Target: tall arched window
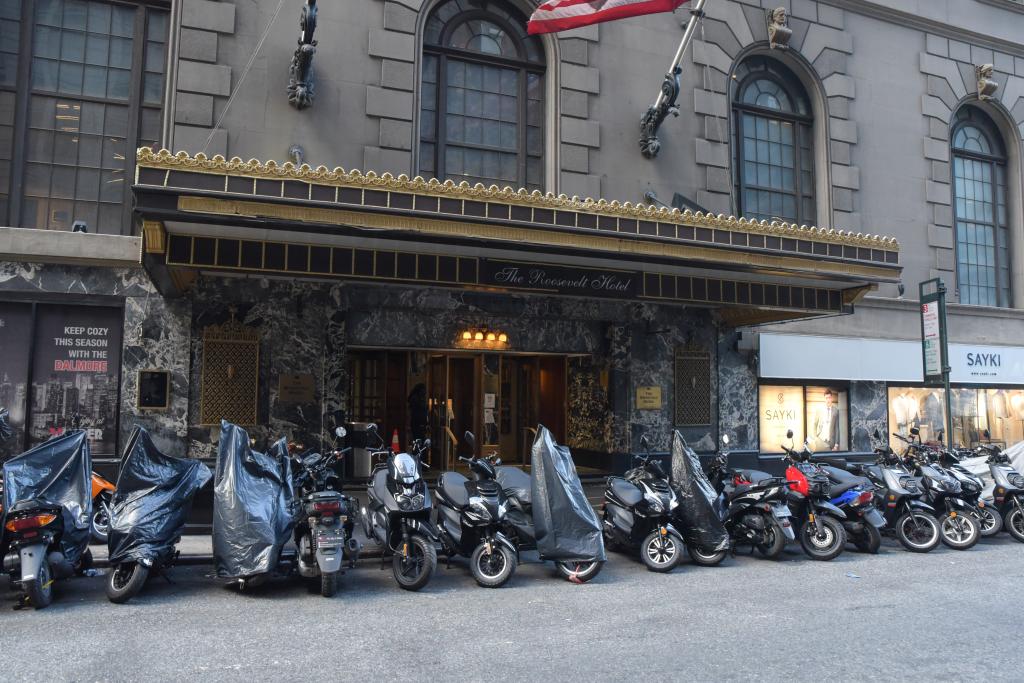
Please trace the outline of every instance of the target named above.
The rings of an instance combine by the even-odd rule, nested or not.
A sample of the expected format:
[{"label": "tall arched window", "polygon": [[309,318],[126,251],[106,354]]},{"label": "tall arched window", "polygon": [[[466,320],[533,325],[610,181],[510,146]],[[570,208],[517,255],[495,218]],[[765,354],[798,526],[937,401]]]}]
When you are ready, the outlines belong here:
[{"label": "tall arched window", "polygon": [[539,40],[527,34],[525,18],[507,3],[494,0],[445,0],[432,11],[425,26],[420,121],[419,173],[423,176],[543,190],[544,184],[543,156],[544,150],[544,50]]},{"label": "tall arched window", "polygon": [[812,119],[810,102],[800,82],[790,70],[775,60],[755,55],[743,61],[736,69],[733,96],[735,182],[739,215],[743,217],[768,220],[779,219],[800,224],[816,222],[814,190]]},{"label": "tall arched window", "polygon": [[1001,136],[991,118],[975,107],[965,106],[958,113],[951,131],[955,203],[957,279],[960,303],[1004,307],[1010,305],[1007,201],[1007,157]]}]

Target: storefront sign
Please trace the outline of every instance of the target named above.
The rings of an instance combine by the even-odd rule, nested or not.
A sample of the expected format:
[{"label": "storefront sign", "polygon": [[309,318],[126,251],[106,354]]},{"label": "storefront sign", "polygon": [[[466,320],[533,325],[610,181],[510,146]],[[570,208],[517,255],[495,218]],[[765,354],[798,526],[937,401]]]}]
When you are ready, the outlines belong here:
[{"label": "storefront sign", "polygon": [[619,298],[634,298],[640,290],[640,273],[633,271],[607,270],[558,265],[515,262],[492,259],[481,259],[480,283],[514,289],[551,292],[566,295]]},{"label": "storefront sign", "polygon": [[660,386],[639,386],[636,392],[636,408],[640,410],[660,410],[662,407],[662,395]]},{"label": "storefront sign", "polygon": [[279,378],[279,386],[278,399],[281,403],[290,404],[304,404],[313,403],[315,399],[314,390],[314,377],[309,374],[281,374]]}]

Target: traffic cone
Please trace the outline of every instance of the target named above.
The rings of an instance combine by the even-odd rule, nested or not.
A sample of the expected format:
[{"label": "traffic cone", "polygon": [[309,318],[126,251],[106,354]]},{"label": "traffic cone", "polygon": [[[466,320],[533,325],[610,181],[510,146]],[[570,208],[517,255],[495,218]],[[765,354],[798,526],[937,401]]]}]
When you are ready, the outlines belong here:
[{"label": "traffic cone", "polygon": [[398,429],[394,428],[391,443],[391,447],[392,451],[396,453],[400,452],[400,447]]}]

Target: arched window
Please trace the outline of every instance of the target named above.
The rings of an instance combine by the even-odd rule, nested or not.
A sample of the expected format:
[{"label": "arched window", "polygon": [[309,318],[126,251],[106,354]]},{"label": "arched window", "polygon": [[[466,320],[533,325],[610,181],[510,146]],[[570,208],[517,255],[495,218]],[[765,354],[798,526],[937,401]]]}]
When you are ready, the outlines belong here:
[{"label": "arched window", "polygon": [[419,172],[422,176],[543,190],[544,116],[544,50],[539,40],[527,34],[525,18],[508,4],[494,0],[445,0],[432,11],[425,26],[420,124]]},{"label": "arched window", "polygon": [[957,278],[960,303],[1004,307],[1010,305],[1007,200],[1007,159],[1001,136],[993,121],[977,107],[965,106],[958,112],[951,131],[955,203]]},{"label": "arched window", "polygon": [[816,222],[814,191],[812,118],[809,100],[800,82],[790,70],[776,61],[763,57],[755,56],[743,61],[736,69],[733,96],[735,184],[739,215],[744,217],[769,220],[778,219],[801,224]]}]

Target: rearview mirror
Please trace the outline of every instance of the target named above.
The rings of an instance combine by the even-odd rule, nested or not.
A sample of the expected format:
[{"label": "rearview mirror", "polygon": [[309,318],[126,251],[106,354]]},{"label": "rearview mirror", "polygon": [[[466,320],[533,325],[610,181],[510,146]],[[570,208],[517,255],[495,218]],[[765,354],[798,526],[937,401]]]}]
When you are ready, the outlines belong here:
[{"label": "rearview mirror", "polygon": [[473,433],[467,430],[464,435],[464,439],[474,453],[475,453],[476,449],[475,437]]},{"label": "rearview mirror", "polygon": [[876,428],[873,433],[874,438],[879,441],[883,440],[882,439],[881,435],[878,429]]},{"label": "rearview mirror", "polygon": [[642,435],[640,439],[640,444],[641,448],[645,450],[645,451],[649,449],[649,442],[646,436],[647,435]]},{"label": "rearview mirror", "polygon": [[375,423],[371,423],[366,426],[366,431],[372,433],[377,433],[378,429],[376,424]]},{"label": "rearview mirror", "polygon": [[985,429],[984,431],[983,429],[983,435],[986,440],[991,440],[991,435],[989,430]]},{"label": "rearview mirror", "polygon": [[335,430],[335,435],[339,438],[343,438],[345,437],[347,433],[344,427],[339,426]]},{"label": "rearview mirror", "polygon": [[920,432],[919,428],[915,427],[912,427],[909,431],[909,433],[913,436],[919,436]]},{"label": "rearview mirror", "polygon": [[786,437],[790,439],[792,439],[794,435],[794,434],[792,429],[788,429],[790,430],[787,430]]}]

